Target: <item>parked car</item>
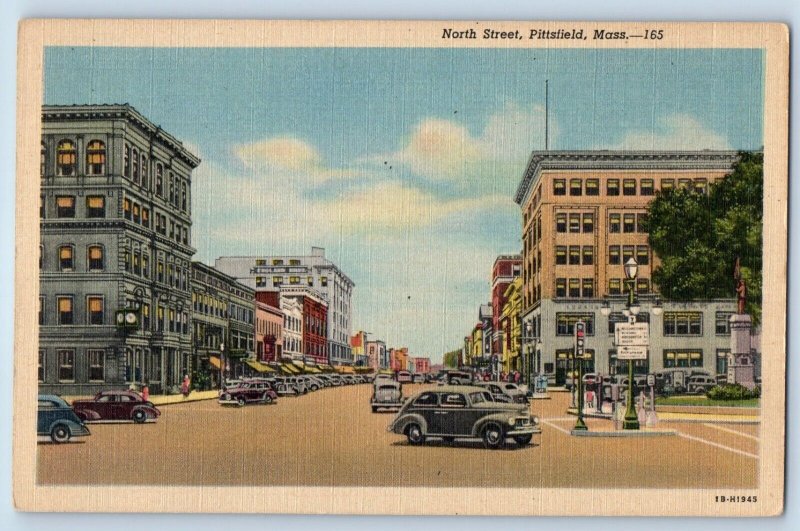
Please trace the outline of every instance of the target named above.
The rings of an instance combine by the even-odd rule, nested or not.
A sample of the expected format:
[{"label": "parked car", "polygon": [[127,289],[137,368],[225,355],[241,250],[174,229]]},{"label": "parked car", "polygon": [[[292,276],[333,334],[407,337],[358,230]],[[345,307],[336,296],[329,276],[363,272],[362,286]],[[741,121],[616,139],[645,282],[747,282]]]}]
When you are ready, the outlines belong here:
[{"label": "parked car", "polygon": [[90,432],[83,421],[76,414],[67,402],[57,395],[38,395],[37,436],[48,436],[55,443],[66,443],[73,437],[89,436]]},{"label": "parked car", "polygon": [[403,403],[402,388],[402,384],[391,380],[382,379],[375,382],[370,403],[373,413],[377,412],[380,408],[387,409],[397,409],[401,407]]},{"label": "parked car", "polygon": [[[527,403],[527,399],[524,394],[513,384],[511,384],[504,382],[497,382],[491,381],[489,382],[476,382],[474,385],[490,392],[494,401],[506,403]],[[506,388],[507,385],[515,386],[510,389]]]},{"label": "parked car", "polygon": [[407,371],[398,371],[397,374],[396,378],[398,382],[403,383],[410,383],[412,380],[411,373]]},{"label": "parked car", "polygon": [[73,409],[79,418],[85,422],[122,421],[130,420],[139,424],[149,421],[154,421],[162,414],[150,401],[146,401],[137,392],[121,390],[100,391],[92,399],[84,400],[77,400],[73,402]]},{"label": "parked car", "polygon": [[373,384],[377,383],[380,380],[387,380],[394,381],[393,375],[384,373],[380,373],[375,376],[375,377],[373,381]]},{"label": "parked car", "polygon": [[410,444],[420,444],[430,437],[441,437],[446,443],[458,439],[482,439],[486,448],[500,448],[505,442],[506,438],[513,438],[518,445],[523,446],[529,444],[536,433],[541,433],[537,417],[531,416],[527,407],[519,405],[495,402],[489,392],[483,388],[474,386],[445,386],[417,393],[405,403],[386,430],[406,436]]},{"label": "parked car", "polygon": [[716,379],[710,376],[702,375],[696,375],[689,378],[687,386],[687,392],[690,394],[704,394],[717,385]]},{"label": "parked car", "polygon": [[425,383],[425,375],[421,373],[414,373],[412,376],[412,383]]},{"label": "parked car", "polygon": [[440,380],[440,385],[468,385],[473,382],[473,378],[471,374],[467,372],[463,371],[458,371],[455,370],[451,371],[446,371],[442,376]]},{"label": "parked car", "polygon": [[221,392],[218,401],[221,405],[235,404],[241,407],[248,403],[257,403],[268,404],[277,400],[278,396],[270,382],[263,380],[254,380],[240,383],[238,386],[228,388]]}]

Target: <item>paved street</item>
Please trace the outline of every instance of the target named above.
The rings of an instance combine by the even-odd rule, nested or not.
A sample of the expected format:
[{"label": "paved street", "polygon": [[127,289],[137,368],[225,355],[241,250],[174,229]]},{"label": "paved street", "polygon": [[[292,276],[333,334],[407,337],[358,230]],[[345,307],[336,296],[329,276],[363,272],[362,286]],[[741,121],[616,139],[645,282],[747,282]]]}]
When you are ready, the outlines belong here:
[{"label": "paved street", "polygon": [[[644,438],[577,438],[567,434],[575,421],[564,413],[570,396],[565,393],[551,393],[553,400],[535,401],[531,410],[543,420],[543,434],[535,437],[533,446],[519,448],[512,444],[502,451],[485,450],[480,442],[448,444],[434,441],[420,447],[409,446],[404,437],[385,431],[394,414],[371,414],[369,406],[370,385],[329,388],[297,398],[281,398],[277,404],[225,408],[210,400],[163,406],[159,422],[145,425],[117,424],[90,425],[92,435],[79,442],[62,445],[38,444],[38,480],[40,484],[155,484],[230,485],[526,487],[757,487],[758,425],[695,423],[663,424],[679,431],[679,436]],[[405,394],[416,392],[422,385],[405,385]],[[589,419],[590,429],[608,421]]]}]

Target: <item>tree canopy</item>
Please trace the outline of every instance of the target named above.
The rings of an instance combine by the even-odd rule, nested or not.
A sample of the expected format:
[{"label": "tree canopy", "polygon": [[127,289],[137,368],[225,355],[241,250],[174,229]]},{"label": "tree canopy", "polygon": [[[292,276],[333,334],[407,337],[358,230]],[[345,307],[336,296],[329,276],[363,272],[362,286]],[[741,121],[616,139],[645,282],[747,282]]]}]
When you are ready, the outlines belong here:
[{"label": "tree canopy", "polygon": [[735,297],[734,264],[739,257],[741,274],[747,286],[747,311],[755,322],[760,322],[762,277],[763,166],[763,153],[742,152],[732,172],[719,182],[709,184],[708,193],[697,192],[690,187],[660,191],[650,204],[645,229],[649,234],[649,243],[662,262],[653,272],[653,281],[664,298],[674,300],[690,300]]},{"label": "tree canopy", "polygon": [[454,350],[444,354],[443,361],[444,366],[451,368],[457,368],[458,364],[459,354],[462,352],[459,350]]}]

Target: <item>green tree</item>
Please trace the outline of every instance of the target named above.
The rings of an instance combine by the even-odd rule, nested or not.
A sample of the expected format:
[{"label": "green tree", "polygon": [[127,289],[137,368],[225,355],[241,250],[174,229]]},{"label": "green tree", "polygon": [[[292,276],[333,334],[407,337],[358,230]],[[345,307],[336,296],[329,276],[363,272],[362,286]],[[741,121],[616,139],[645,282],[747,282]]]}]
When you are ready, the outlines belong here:
[{"label": "green tree", "polygon": [[763,177],[763,153],[742,152],[732,172],[719,182],[710,184],[707,194],[699,193],[690,188],[678,188],[659,192],[649,206],[648,218],[644,228],[649,234],[649,243],[662,262],[653,272],[653,280],[664,297],[674,300],[689,300],[713,298],[726,298],[735,296],[734,266],[736,258],[740,258],[740,269],[747,286],[747,311],[756,323],[760,322],[761,308],[762,263]]},{"label": "green tree", "polygon": [[458,368],[458,357],[461,350],[456,350],[445,353],[443,357],[443,362],[444,366],[451,368]]}]

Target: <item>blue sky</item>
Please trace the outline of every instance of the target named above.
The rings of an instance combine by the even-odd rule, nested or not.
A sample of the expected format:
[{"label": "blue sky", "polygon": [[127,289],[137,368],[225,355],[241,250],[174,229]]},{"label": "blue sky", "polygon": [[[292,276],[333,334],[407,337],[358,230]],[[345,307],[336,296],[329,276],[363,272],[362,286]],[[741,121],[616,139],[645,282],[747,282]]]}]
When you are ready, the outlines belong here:
[{"label": "blue sky", "polygon": [[442,352],[456,348],[477,319],[478,304],[489,301],[490,270],[496,254],[520,251],[520,213],[512,198],[530,150],[544,148],[545,78],[550,82],[550,149],[693,149],[716,148],[753,149],[762,146],[763,59],[762,50],[568,50],[307,48],[293,49],[236,49],[48,48],[45,57],[45,104],[128,103],[188,145],[203,161],[193,177],[193,240],[199,259],[209,263],[222,254],[304,254],[317,244],[355,281],[353,326],[385,339],[392,346],[409,345],[413,354],[440,358]]}]

